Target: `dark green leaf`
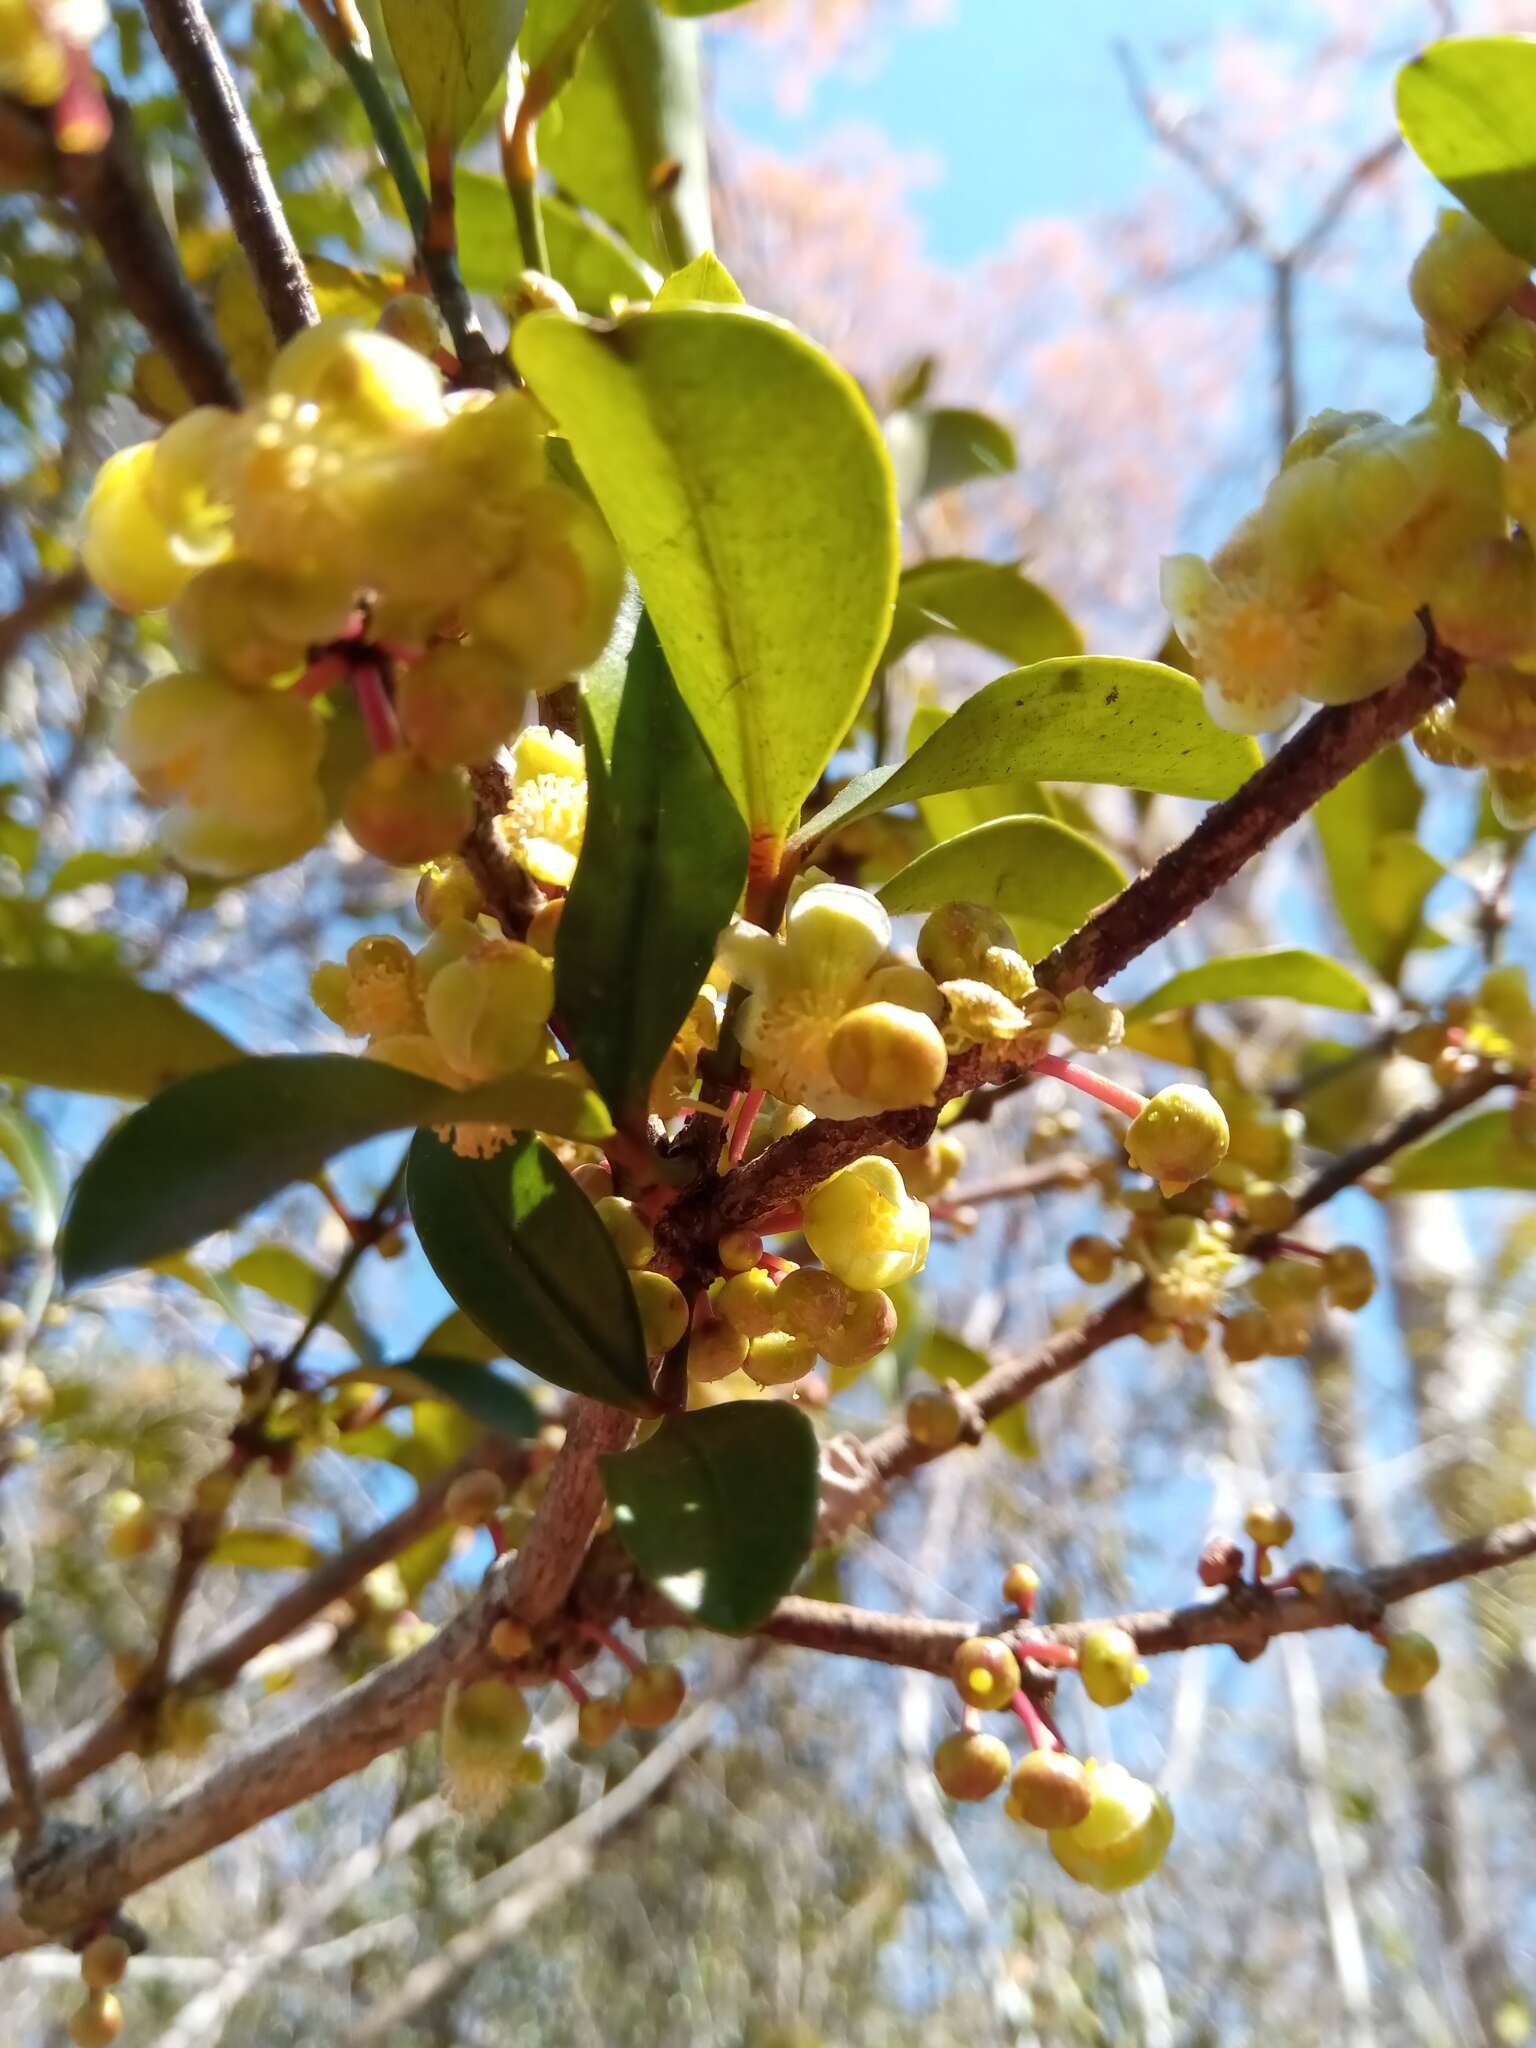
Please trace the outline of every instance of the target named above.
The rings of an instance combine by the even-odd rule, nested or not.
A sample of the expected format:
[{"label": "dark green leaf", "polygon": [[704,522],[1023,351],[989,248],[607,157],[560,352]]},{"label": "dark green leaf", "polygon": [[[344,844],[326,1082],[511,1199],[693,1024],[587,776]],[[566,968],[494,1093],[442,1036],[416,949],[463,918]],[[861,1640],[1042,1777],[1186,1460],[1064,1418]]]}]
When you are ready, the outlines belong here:
[{"label": "dark green leaf", "polygon": [[492,1122],[592,1138],[607,1135],[607,1120],[597,1100],[578,1078],[548,1070],[519,1075],[462,1093],[378,1062],[339,1053],[244,1059],[177,1084],[118,1125],[84,1168],[71,1199],[61,1242],[61,1268],[66,1286],[151,1260],[230,1224],[295,1180],[306,1178],[338,1152],[389,1131],[429,1124]]},{"label": "dark green leaf", "polygon": [[748,852],[747,829],[678,691],[649,618],[642,611],[626,663],[611,650],[582,686],[588,781],[588,813],[582,851],[559,929],[556,954],[557,1006],[574,1048],[618,1118],[643,1117],[656,1069],[688,1012],[713,959],[716,940],[735,909],[745,882]]},{"label": "dark green leaf", "polygon": [[958,638],[985,648],[1021,666],[1082,653],[1082,640],[1077,628],[1055,600],[1014,566],[951,556],[933,559],[904,571],[898,587],[896,611],[882,660],[892,663],[920,641],[932,637]]},{"label": "dark green leaf", "polygon": [[1399,1154],[1389,1170],[1388,1189],[1391,1194],[1488,1188],[1536,1191],[1536,1150],[1516,1142],[1508,1110],[1488,1110],[1466,1118],[1434,1134]]},{"label": "dark green leaf", "polygon": [[1127,1019],[1151,1018],[1198,1003],[1270,998],[1283,999],[1337,1010],[1367,1012],[1371,1007],[1370,989],[1354,974],[1331,958],[1300,948],[1279,948],[1238,954],[1206,963],[1172,977],[1127,1011]]},{"label": "dark green leaf", "polygon": [[1126,886],[1125,872],[1092,840],[1047,816],[1025,816],[998,819],[966,831],[923,853],[878,890],[879,898],[892,913],[927,911],[955,901],[973,901],[1001,911],[1013,926],[1021,950],[1029,960],[1039,959],[1082,924],[1096,908]]},{"label": "dark green leaf", "polygon": [[857,776],[793,837],[796,847],[814,843],[837,825],[939,791],[970,788],[1014,776],[1105,783],[1203,798],[1227,797],[1259,766],[1262,758],[1253,740],[1219,730],[1206,716],[1199,689],[1188,678],[1152,663],[1086,656],[1045,661],[1004,676],[973,695],[905,763]]},{"label": "dark green leaf", "polygon": [[410,1210],[423,1252],[452,1299],[515,1361],[555,1385],[642,1414],[656,1413],[639,1316],[629,1279],[593,1206],[553,1155],[530,1136],[488,1159],[464,1159],[425,1131],[413,1143],[408,1178]]},{"label": "dark green leaf", "polygon": [[241,1052],[224,1034],[166,994],[140,987],[128,980],[51,967],[0,967],[0,1074],[33,1085],[134,1099],[150,1096],[180,1080],[240,1060]]},{"label": "dark green leaf", "polygon": [[815,1531],[818,1499],[818,1456],[814,1430],[802,1411],[777,1401],[742,1401],[670,1416],[647,1442],[621,1455],[601,1458],[603,1482],[618,1535],[645,1578],[680,1610],[712,1628],[742,1633],[759,1626],[790,1587],[809,1554]]},{"label": "dark green leaf", "polygon": [[485,1363],[472,1359],[423,1352],[395,1365],[374,1368],[348,1376],[367,1384],[381,1384],[411,1400],[432,1398],[446,1402],[490,1430],[506,1436],[523,1439],[537,1436],[544,1420],[523,1388],[497,1374]]},{"label": "dark green leaf", "polygon": [[1402,68],[1397,83],[1397,109],[1402,135],[1426,166],[1506,247],[1536,265],[1536,83],[1536,44],[1523,36],[1456,37],[1436,43]]}]

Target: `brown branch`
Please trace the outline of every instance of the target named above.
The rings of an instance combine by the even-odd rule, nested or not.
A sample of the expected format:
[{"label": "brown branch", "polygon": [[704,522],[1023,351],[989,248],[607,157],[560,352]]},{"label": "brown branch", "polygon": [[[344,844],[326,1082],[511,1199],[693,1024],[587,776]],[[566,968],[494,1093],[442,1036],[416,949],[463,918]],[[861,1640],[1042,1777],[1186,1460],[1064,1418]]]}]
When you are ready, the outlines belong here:
[{"label": "brown branch", "polygon": [[91,586],[83,569],[77,566],[57,575],[36,581],[28,587],[10,612],[0,617],[0,675],[28,638],[45,627],[58,614],[70,608],[86,594]]},{"label": "brown branch", "polygon": [[533,1626],[551,1619],[565,1603],[589,1546],[605,1500],[597,1463],[599,1456],[624,1450],[634,1434],[635,1418],[626,1412],[582,1398],[576,1401],[536,1519],[522,1545],[504,1570],[504,1583],[490,1587],[502,1610]]},{"label": "brown branch", "polygon": [[124,102],[109,97],[113,126],[107,146],[97,154],[60,154],[55,161],[59,186],[102,249],[124,303],[161,350],[194,403],[239,407],[240,390],[208,313],[186,277],[176,245],[146,185],[134,135],[131,111]]},{"label": "brown branch", "polygon": [[[321,1566],[174,1676],[174,1684],[192,1694],[213,1693],[233,1684],[249,1660],[291,1636],[328,1607],[347,1598],[370,1572],[391,1561],[440,1524],[447,1493],[460,1473],[486,1466],[513,1484],[526,1472],[527,1446],[493,1436],[457,1466],[421,1491],[404,1509]],[[120,1702],[92,1729],[40,1760],[40,1788],[48,1798],[59,1798],[127,1751],[143,1728],[146,1704],[142,1698],[131,1696]],[[0,1833],[18,1824],[19,1814],[15,1800],[0,1801]]]},{"label": "brown branch", "polygon": [[22,1844],[26,1845],[38,1836],[43,1821],[43,1802],[23,1723],[11,1631],[23,1610],[19,1597],[0,1588],[0,1753],[5,1763]]},{"label": "brown branch", "polygon": [[979,1206],[1058,1190],[1083,1188],[1092,1180],[1092,1169],[1086,1160],[1069,1156],[1034,1163],[991,1181],[955,1190],[929,1201],[930,1212],[937,1218]]},{"label": "brown branch", "polygon": [[470,770],[475,806],[475,823],[459,850],[487,906],[509,938],[523,939],[534,915],[544,905],[544,895],[528,872],[508,854],[495,831],[495,821],[507,808],[511,789],[505,769],[491,762]]},{"label": "brown branch", "polygon": [[200,0],[145,0],[145,10],[157,43],[175,75],[211,171],[223,197],[237,241],[251,265],[261,299],[275,336],[281,343],[319,318],[308,276],[286,220],[259,141],[247,115],[227,63]]}]

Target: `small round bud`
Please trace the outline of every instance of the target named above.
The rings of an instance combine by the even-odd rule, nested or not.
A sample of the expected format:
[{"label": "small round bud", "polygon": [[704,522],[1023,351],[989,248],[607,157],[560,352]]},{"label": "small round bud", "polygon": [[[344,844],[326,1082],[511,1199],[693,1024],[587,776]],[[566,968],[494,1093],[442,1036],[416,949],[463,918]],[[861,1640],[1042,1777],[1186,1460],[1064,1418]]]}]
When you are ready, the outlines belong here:
[{"label": "small round bud", "polygon": [[526,268],[519,273],[508,295],[508,312],[514,322],[525,314],[536,311],[554,311],[574,320],[577,316],[578,310],[570,291],[556,279],[536,269]]},{"label": "small round bud", "polygon": [[1407,1631],[1391,1635],[1386,1645],[1386,1654],[1381,1670],[1381,1682],[1387,1691],[1397,1696],[1409,1696],[1422,1693],[1440,1670],[1439,1652],[1431,1639],[1419,1632]]},{"label": "small round bud", "polygon": [[689,1327],[690,1313],[687,1301],[675,1282],[661,1274],[649,1272],[632,1272],[629,1277],[639,1311],[647,1356],[661,1357],[683,1338]]},{"label": "small round bud", "polygon": [[956,1649],[951,1668],[952,1679],[965,1704],[988,1710],[1000,1711],[1008,1708],[1020,1686],[1020,1668],[1014,1652],[999,1638],[971,1637]]},{"label": "small round bud", "polygon": [[444,1501],[444,1518],[464,1528],[478,1527],[493,1517],[503,1504],[505,1497],[503,1482],[495,1473],[488,1470],[478,1470],[461,1474],[450,1486]]},{"label": "small round bud", "polygon": [[623,1702],[616,1696],[592,1696],[581,1703],[578,1713],[577,1738],[586,1748],[600,1748],[613,1739],[625,1722],[625,1710]]},{"label": "small round bud", "polygon": [[118,1935],[105,1934],[93,1938],[80,1953],[80,1971],[82,1980],[90,1991],[108,1991],[122,1980],[131,1959],[131,1951],[127,1942]]},{"label": "small round bud", "polygon": [[1018,1003],[1033,989],[1033,974],[1017,949],[1017,941],[1011,927],[998,912],[976,903],[951,903],[928,915],[919,933],[916,950],[922,967],[937,981],[974,981],[988,984]]},{"label": "small round bud", "polygon": [[854,1310],[855,1292],[829,1271],[809,1266],[798,1268],[784,1276],[776,1291],[775,1305],[777,1327],[819,1348],[822,1340],[833,1336],[845,1326]]},{"label": "small round bud", "polygon": [[554,960],[560,925],[565,911],[566,897],[554,897],[542,905],[534,914],[527,927],[526,942],[547,959]]},{"label": "small round bud", "polygon": [[946,1071],[948,1055],[940,1028],[923,1013],[888,1002],[873,1002],[848,1011],[833,1028],[827,1043],[828,1065],[840,1088],[881,1110],[932,1104]]},{"label": "small round bud", "polygon": [[1035,1568],[1024,1562],[1017,1562],[1008,1569],[1003,1581],[1003,1596],[1019,1610],[1027,1619],[1034,1613],[1040,1584],[1040,1577]]},{"label": "small round bud", "polygon": [[623,1264],[633,1272],[644,1269],[656,1254],[655,1237],[650,1225],[632,1201],[608,1194],[594,1204],[599,1217],[613,1242]]},{"label": "small round bud", "polygon": [[1229,1141],[1228,1121],[1215,1097],[1202,1087],[1176,1083],[1153,1096],[1124,1133],[1126,1150],[1132,1166],[1156,1179],[1165,1194],[1180,1192],[1210,1173],[1225,1158]]},{"label": "small round bud", "polygon": [[494,1624],[487,1641],[493,1655],[506,1662],[518,1662],[529,1654],[533,1646],[533,1635],[525,1624],[510,1618],[504,1618]]},{"label": "small round bud", "polygon": [[624,1719],[630,1726],[642,1729],[657,1729],[673,1719],[680,1708],[686,1695],[686,1683],[680,1670],[673,1664],[644,1665],[631,1675],[624,1689],[621,1702]]},{"label": "small round bud", "polygon": [[522,677],[495,651],[463,643],[442,643],[401,672],[396,687],[396,710],[401,733],[408,747],[435,769],[488,762],[517,729],[527,693]]},{"label": "small round bud", "polygon": [[961,1729],[944,1738],[935,1751],[933,1762],[934,1774],[946,1795],[958,1801],[975,1802],[991,1797],[1008,1779],[1012,1760],[1006,1745],[998,1737]]},{"label": "small round bud", "polygon": [[406,291],[392,297],[381,310],[375,324],[377,331],[430,359],[450,347],[450,336],[442,316],[433,300],[421,294]]},{"label": "small round bud", "polygon": [[690,1336],[686,1368],[690,1378],[701,1383],[711,1383],[725,1378],[744,1366],[752,1340],[722,1318],[696,1327]]},{"label": "small round bud", "polygon": [[765,1334],[752,1339],[743,1367],[750,1378],[765,1387],[792,1386],[815,1368],[817,1354],[814,1345],[785,1331],[771,1330]]},{"label": "small round bud", "polygon": [[1361,1246],[1344,1245],[1333,1248],[1325,1255],[1322,1268],[1329,1298],[1342,1310],[1354,1312],[1364,1308],[1375,1292],[1375,1271],[1369,1255]]},{"label": "small round bud", "polygon": [[1092,1784],[1082,1761],[1063,1752],[1041,1749],[1024,1756],[1014,1770],[1009,1792],[1013,1817],[1028,1825],[1047,1830],[1075,1827],[1087,1818],[1092,1802]]},{"label": "small round bud", "polygon": [[1242,1548],[1232,1539],[1224,1537],[1209,1538],[1202,1551],[1196,1569],[1202,1585],[1213,1588],[1233,1585],[1241,1579],[1244,1563]]},{"label": "small round bud", "polygon": [[722,1319],[748,1338],[764,1336],[778,1327],[777,1287],[769,1272],[756,1268],[737,1273],[727,1280],[714,1297],[715,1308]]},{"label": "small round bud", "polygon": [[755,1233],[745,1230],[726,1232],[718,1241],[717,1254],[722,1271],[732,1274],[748,1271],[757,1266],[764,1252],[763,1238]]},{"label": "small round bud", "polygon": [[1289,1542],[1294,1534],[1295,1524],[1290,1514],[1274,1503],[1263,1503],[1250,1508],[1245,1518],[1245,1531],[1251,1541],[1263,1548],[1282,1547]]},{"label": "small round bud", "polygon": [[1319,1599],[1324,1595],[1327,1585],[1327,1576],[1323,1567],[1315,1562],[1305,1561],[1292,1568],[1291,1576],[1297,1591],[1311,1599]]},{"label": "small round bud", "polygon": [[522,1780],[523,1748],[531,1717],[523,1692],[503,1679],[493,1678],[450,1687],[445,1700],[441,1739],[443,1794],[457,1811],[474,1820],[487,1820],[499,1812]]},{"label": "small round bud", "polygon": [[1049,1839],[1054,1860],[1074,1879],[1104,1893],[1118,1892],[1141,1882],[1159,1868],[1173,1835],[1173,1816],[1164,1799],[1117,1764],[1086,1766],[1093,1798],[1087,1816],[1074,1827],[1052,1830]]},{"label": "small round bud", "polygon": [[109,1990],[93,1993],[71,2017],[68,2024],[69,2038],[76,2048],[109,2048],[122,2032],[123,2018],[120,2002]]},{"label": "small round bud", "polygon": [[1085,987],[1071,990],[1063,1001],[1059,1029],[1076,1049],[1090,1053],[1099,1053],[1120,1045],[1124,1036],[1124,1016],[1118,1006],[1099,997]]},{"label": "small round bud", "polygon": [[1426,325],[1426,343],[1433,355],[1454,355],[1499,312],[1527,279],[1527,266],[1478,222],[1460,210],[1447,208],[1441,212],[1436,228],[1416,258],[1409,274],[1409,297]]},{"label": "small round bud", "polygon": [[890,1297],[881,1290],[854,1291],[848,1317],[840,1328],[821,1337],[816,1348],[828,1364],[843,1370],[853,1370],[868,1365],[884,1351],[894,1338],[898,1327],[897,1310]]},{"label": "small round bud", "polygon": [[941,1389],[916,1393],[906,1402],[905,1425],[914,1442],[926,1450],[936,1453],[948,1451],[960,1442],[964,1433],[965,1419],[958,1404],[948,1391]]},{"label": "small round bud", "polygon": [[1462,381],[1469,395],[1490,419],[1516,430],[1536,418],[1536,325],[1522,313],[1508,307],[1498,313],[1470,343],[1461,366]]},{"label": "small round bud", "polygon": [[343,808],[343,821],[359,847],[377,858],[396,865],[415,866],[450,855],[467,835],[475,816],[464,771],[457,767],[434,768],[403,748],[376,755],[350,787]]},{"label": "small round bud", "polygon": [[1067,1260],[1074,1274],[1086,1284],[1097,1285],[1107,1282],[1112,1276],[1119,1256],[1119,1247],[1101,1236],[1084,1234],[1074,1238],[1067,1247]]},{"label": "small round bud", "polygon": [[1140,1663],[1135,1639],[1126,1630],[1116,1627],[1092,1629],[1084,1638],[1079,1648],[1079,1672],[1086,1692],[1094,1703],[1105,1708],[1123,1704],[1146,1677],[1145,1667]]},{"label": "small round bud", "polygon": [[1249,1223],[1258,1231],[1265,1232],[1284,1230],[1295,1220],[1297,1212],[1296,1200],[1284,1186],[1265,1180],[1252,1180],[1244,1188],[1242,1194],[1243,1207]]}]

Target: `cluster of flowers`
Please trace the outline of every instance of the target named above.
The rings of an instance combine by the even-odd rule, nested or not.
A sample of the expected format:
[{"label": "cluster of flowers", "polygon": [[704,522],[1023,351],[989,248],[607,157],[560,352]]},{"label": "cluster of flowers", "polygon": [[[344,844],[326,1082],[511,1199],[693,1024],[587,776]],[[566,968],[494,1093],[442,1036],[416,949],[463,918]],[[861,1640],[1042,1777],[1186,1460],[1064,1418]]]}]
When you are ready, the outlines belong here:
[{"label": "cluster of flowers", "polygon": [[0,90],[30,106],[54,109],[53,132],[58,147],[68,152],[99,149],[110,130],[110,119],[92,75],[87,54],[91,44],[106,28],[110,17],[102,0],[0,0]]},{"label": "cluster of flowers", "polygon": [[[1491,801],[1502,823],[1523,830],[1536,822],[1536,558],[1529,537],[1536,501],[1536,308],[1527,264],[1466,215],[1448,210],[1413,266],[1409,289],[1439,374],[1439,392],[1426,411],[1402,426],[1370,413],[1325,412],[1308,422],[1287,451],[1263,501],[1209,562],[1189,554],[1163,564],[1162,594],[1203,685],[1210,716],[1227,728],[1258,733],[1288,724],[1304,697],[1327,705],[1357,701],[1395,682],[1425,650],[1424,608],[1429,608],[1437,636],[1472,664],[1457,703],[1433,713],[1418,738],[1431,759],[1488,769]],[[1462,389],[1508,433],[1506,461],[1487,438],[1457,419]]]},{"label": "cluster of flowers", "polygon": [[[264,394],[239,412],[197,407],[153,440],[122,449],[101,468],[85,513],[83,555],[94,580],[124,610],[169,609],[170,643],[184,667],[142,686],[119,718],[115,745],[151,800],[169,806],[161,838],[174,859],[195,872],[234,878],[282,865],[318,842],[337,810],[359,845],[383,859],[415,866],[453,853],[474,820],[466,768],[490,760],[518,727],[529,694],[546,691],[592,662],[608,639],[622,587],[622,565],[600,517],[579,493],[548,477],[543,415],[523,391],[446,393],[435,361],[438,316],[425,300],[395,299],[374,329],[350,318],[329,319],[295,337],[275,357]],[[515,815],[507,826],[533,873],[568,882],[582,821],[569,804],[542,845],[538,817]],[[545,734],[525,776],[581,784],[579,749]],[[344,685],[353,691],[366,745],[328,697]]]}]

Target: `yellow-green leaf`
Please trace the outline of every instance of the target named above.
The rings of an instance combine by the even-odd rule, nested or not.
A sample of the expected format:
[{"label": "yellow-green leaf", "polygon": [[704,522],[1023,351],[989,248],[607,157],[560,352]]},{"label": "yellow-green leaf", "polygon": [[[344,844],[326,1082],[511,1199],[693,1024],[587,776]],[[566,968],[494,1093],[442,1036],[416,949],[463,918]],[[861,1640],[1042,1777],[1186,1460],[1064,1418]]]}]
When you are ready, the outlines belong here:
[{"label": "yellow-green leaf", "polygon": [[903,571],[898,590],[896,611],[883,659],[892,663],[920,641],[932,637],[957,638],[985,648],[1021,666],[1082,653],[1082,637],[1072,620],[1050,595],[1014,566],[953,556],[930,560]]},{"label": "yellow-green leaf", "polygon": [[49,967],[0,967],[0,1075],[23,1083],[136,1100],[150,1096],[174,1082],[241,1059],[241,1051],[222,1032],[163,992],[146,989],[128,980]]},{"label": "yellow-green leaf", "polygon": [[655,296],[655,307],[663,308],[702,303],[740,306],[745,304],[745,298],[728,269],[712,251],[706,250],[676,271],[664,281]]},{"label": "yellow-green leaf", "polygon": [[1424,164],[1504,245],[1536,265],[1536,160],[1530,139],[1536,128],[1536,44],[1522,36],[1454,37],[1435,43],[1403,67],[1397,82],[1397,110],[1402,135]]},{"label": "yellow-green leaf", "polygon": [[[1057,797],[1043,785],[1021,776],[1008,781],[959,791],[938,792],[918,798],[918,809],[924,825],[935,842],[942,842],[996,818],[1028,815],[1059,816]],[[919,704],[909,724],[905,751],[909,757],[954,714],[939,705]]]},{"label": "yellow-green leaf", "polygon": [[258,1570],[309,1569],[321,1562],[322,1554],[310,1540],[297,1532],[279,1528],[234,1525],[221,1531],[210,1554],[211,1563]]},{"label": "yellow-green leaf", "polygon": [[1012,925],[1022,952],[1031,960],[1039,959],[1082,924],[1098,906],[1126,885],[1125,871],[1094,841],[1053,819],[1038,815],[997,819],[956,836],[925,852],[880,888],[878,897],[892,913],[928,911],[954,901],[979,902],[1002,912]]},{"label": "yellow-green leaf", "polygon": [[[950,1331],[934,1327],[924,1341],[917,1360],[919,1368],[940,1385],[951,1379],[962,1388],[970,1388],[991,1369],[991,1360]],[[989,1422],[989,1430],[1014,1457],[1027,1462],[1038,1457],[1038,1446],[1030,1427],[1027,1405],[1020,1402]]]},{"label": "yellow-green leaf", "polygon": [[[606,316],[615,300],[649,300],[661,285],[661,278],[612,232],[554,193],[542,195],[541,210],[551,274],[570,292],[581,311]],[[504,299],[526,264],[504,179],[481,172],[461,169],[455,181],[459,263],[467,288]]]},{"label": "yellow-green leaf", "polygon": [[381,0],[382,13],[392,50],[413,109],[428,144],[443,143],[456,148],[502,81],[523,17],[526,0]]},{"label": "yellow-green leaf", "polygon": [[1391,1194],[1488,1188],[1536,1191],[1536,1150],[1518,1143],[1513,1134],[1508,1110],[1489,1110],[1470,1116],[1434,1134],[1399,1154],[1389,1171],[1387,1186]]},{"label": "yellow-green leaf", "polygon": [[901,504],[908,511],[928,496],[969,483],[1005,474],[1017,468],[1017,455],[1012,435],[1000,421],[974,409],[915,404],[892,413],[883,422],[897,477]]},{"label": "yellow-green leaf", "polygon": [[1173,976],[1127,1011],[1127,1020],[1157,1017],[1198,1003],[1259,999],[1281,999],[1337,1010],[1362,1012],[1371,1009],[1371,990],[1354,974],[1333,959],[1302,948],[1277,948],[1237,954],[1209,962]]},{"label": "yellow-green leaf", "polygon": [[1207,717],[1199,689],[1189,678],[1149,662],[1087,656],[1044,661],[1000,678],[968,699],[905,763],[857,776],[794,837],[797,845],[810,844],[852,819],[939,792],[996,783],[1006,777],[1095,782],[1202,798],[1229,796],[1259,766],[1262,758],[1253,740],[1224,732]]},{"label": "yellow-green leaf", "polygon": [[699,304],[678,309],[642,312],[604,327],[541,313],[519,322],[513,342],[518,367],[565,433],[636,577],[678,686],[733,796],[756,835],[771,841],[791,824],[859,707],[888,631],[898,558],[895,504],[888,459],[873,416],[853,380],[795,330],[748,309]]},{"label": "yellow-green leaf", "polygon": [[1394,985],[1409,949],[1421,939],[1423,902],[1446,870],[1416,839],[1414,830],[1424,798],[1399,744],[1373,756],[1323,797],[1313,811],[1339,921],[1364,959]]}]

